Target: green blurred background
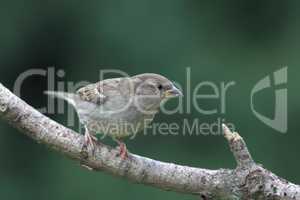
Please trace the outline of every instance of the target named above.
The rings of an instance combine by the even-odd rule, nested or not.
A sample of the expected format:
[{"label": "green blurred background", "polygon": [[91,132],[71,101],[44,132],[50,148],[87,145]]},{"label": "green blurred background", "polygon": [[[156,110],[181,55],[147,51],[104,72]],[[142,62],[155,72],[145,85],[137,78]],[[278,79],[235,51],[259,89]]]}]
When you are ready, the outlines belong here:
[{"label": "green blurred background", "polygon": [[[16,79],[22,72],[32,68],[48,69],[51,65],[66,72],[65,77],[57,80],[78,82],[84,80],[94,82],[98,80],[99,70],[111,68],[122,70],[132,75],[147,72],[159,73],[186,86],[185,67],[191,67],[193,86],[202,81],[211,81],[215,83],[235,81],[236,85],[229,89],[225,114],[203,115],[192,109],[192,114],[176,114],[168,116],[161,113],[155,118],[155,122],[179,122],[183,118],[193,119],[199,118],[201,122],[212,122],[221,117],[234,124],[246,141],[255,160],[282,177],[299,184],[300,180],[299,170],[300,166],[299,151],[300,138],[298,117],[300,113],[298,77],[300,61],[299,55],[300,45],[300,1],[292,0],[280,1],[262,0],[234,1],[174,0],[157,1],[151,0],[111,1],[107,0],[89,1],[47,1],[17,0],[1,1],[0,10],[0,81],[11,90]],[[81,168],[77,162],[68,159],[42,145],[37,144],[0,120],[0,199],[80,199],[84,198],[111,199],[195,199],[192,196],[163,191],[146,186],[133,184],[121,179],[102,173],[90,172]],[[235,162],[223,136],[179,136],[146,135],[127,142],[128,147],[132,152],[152,158],[186,165],[213,169],[222,168],[235,168]],[[270,128],[256,118],[250,108],[250,91],[259,80],[284,66],[289,66],[288,89],[288,132],[284,134]],[[41,93],[47,89],[47,79],[42,77],[31,77],[24,82],[21,97],[36,108],[46,105],[46,97]],[[257,109],[271,118],[274,114],[274,89],[267,89],[255,100]],[[66,115],[48,115],[61,123],[66,124]],[[206,103],[207,108],[219,107],[219,102],[211,100]],[[168,106],[176,105],[176,100],[171,100]]]}]

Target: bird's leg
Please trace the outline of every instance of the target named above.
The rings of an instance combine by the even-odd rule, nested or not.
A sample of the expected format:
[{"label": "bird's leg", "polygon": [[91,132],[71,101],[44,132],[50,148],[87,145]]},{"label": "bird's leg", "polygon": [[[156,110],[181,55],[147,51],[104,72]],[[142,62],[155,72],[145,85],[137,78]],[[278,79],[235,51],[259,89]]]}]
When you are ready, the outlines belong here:
[{"label": "bird's leg", "polygon": [[85,128],[85,135],[84,133],[85,140],[85,144],[87,147],[88,151],[90,151],[94,153],[95,148],[94,143],[95,141],[96,143],[97,139],[95,136],[91,135],[91,134],[88,129],[86,125]]},{"label": "bird's leg", "polygon": [[98,140],[98,139],[94,134],[90,134],[90,136],[92,140],[92,141],[97,142]]},{"label": "bird's leg", "polygon": [[125,143],[121,142],[120,141],[119,147],[120,145],[120,156],[123,160],[127,158],[128,157],[128,153],[127,148]]},{"label": "bird's leg", "polygon": [[119,147],[120,151],[119,149],[119,154],[120,156],[123,160],[127,158],[128,157],[128,153],[127,149],[126,144],[119,140],[115,138],[114,137],[114,141],[116,141],[118,143]]}]

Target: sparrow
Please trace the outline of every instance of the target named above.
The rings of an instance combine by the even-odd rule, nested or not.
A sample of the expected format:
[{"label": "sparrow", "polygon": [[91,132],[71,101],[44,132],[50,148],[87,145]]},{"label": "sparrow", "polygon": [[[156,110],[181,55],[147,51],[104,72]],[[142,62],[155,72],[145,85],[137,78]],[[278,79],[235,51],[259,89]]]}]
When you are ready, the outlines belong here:
[{"label": "sparrow", "polygon": [[65,100],[74,107],[78,115],[80,122],[84,125],[85,131],[85,143],[89,150],[94,151],[94,142],[98,139],[94,136],[97,134],[102,134],[110,136],[112,139],[118,143],[120,151],[120,155],[124,160],[127,156],[127,149],[125,143],[121,141],[123,138],[134,135],[145,128],[153,119],[155,115],[159,110],[161,103],[171,98],[176,97],[183,96],[182,92],[176,87],[174,83],[162,75],[151,73],[146,73],[128,77],[106,79],[92,84],[87,85],[79,89],[75,93],[71,93],[56,91],[45,91],[46,94]]}]

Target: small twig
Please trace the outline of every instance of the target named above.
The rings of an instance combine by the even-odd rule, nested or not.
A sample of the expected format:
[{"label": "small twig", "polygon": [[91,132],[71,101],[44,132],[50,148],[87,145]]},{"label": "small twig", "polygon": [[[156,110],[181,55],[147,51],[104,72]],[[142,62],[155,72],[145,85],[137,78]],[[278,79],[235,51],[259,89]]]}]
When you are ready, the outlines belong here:
[{"label": "small twig", "polygon": [[228,142],[231,150],[239,167],[251,167],[251,165],[255,164],[247,147],[246,144],[241,136],[236,132],[231,132],[229,128],[224,124],[222,124],[224,135]]}]

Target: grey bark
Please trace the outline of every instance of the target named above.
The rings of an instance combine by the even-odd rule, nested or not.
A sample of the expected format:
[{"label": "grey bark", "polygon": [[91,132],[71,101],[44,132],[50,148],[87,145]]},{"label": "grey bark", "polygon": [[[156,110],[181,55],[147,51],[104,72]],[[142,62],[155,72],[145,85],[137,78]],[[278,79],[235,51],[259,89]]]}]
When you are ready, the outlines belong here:
[{"label": "grey bark", "polygon": [[124,178],[132,182],[142,184],[148,185],[165,190],[197,195],[204,199],[286,199],[290,200],[295,199],[300,200],[300,186],[289,182],[281,178],[254,162],[243,139],[236,132],[232,133],[224,124],[223,128],[225,137],[228,141],[231,150],[237,162],[237,167],[234,169],[224,169],[212,170],[179,165],[172,163],[168,163],[155,160],[130,153],[125,161],[119,157],[118,150],[98,142],[94,154],[87,152],[84,143],[84,137],[45,116],[23,101],[12,93],[0,83],[0,117],[5,121],[39,143],[46,145],[56,150],[77,161],[82,165],[95,171],[101,171],[106,172],[115,176]]}]

